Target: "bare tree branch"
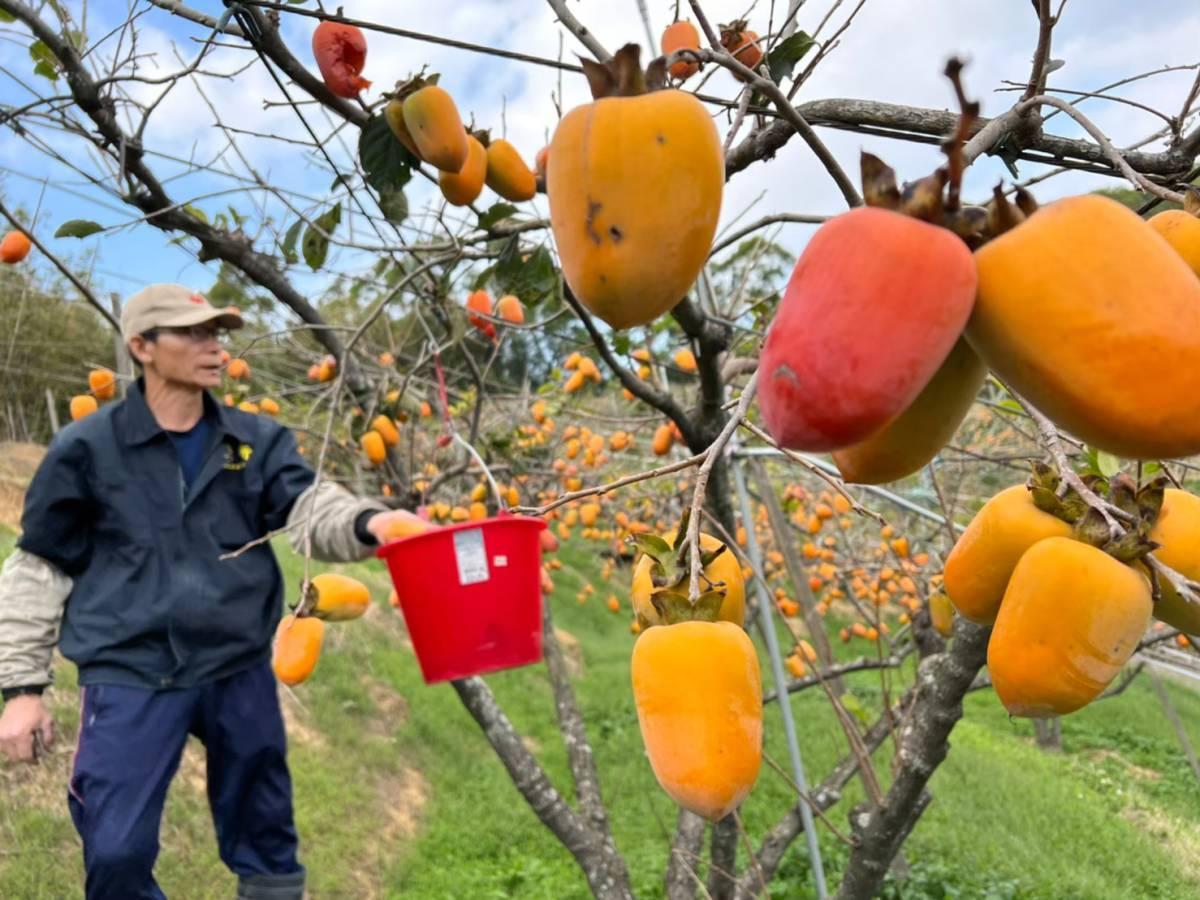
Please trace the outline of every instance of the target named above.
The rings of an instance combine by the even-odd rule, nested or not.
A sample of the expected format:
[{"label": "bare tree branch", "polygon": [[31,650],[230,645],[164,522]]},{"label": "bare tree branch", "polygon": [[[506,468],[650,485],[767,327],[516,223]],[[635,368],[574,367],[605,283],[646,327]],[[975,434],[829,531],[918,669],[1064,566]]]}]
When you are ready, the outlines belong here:
[{"label": "bare tree branch", "polygon": [[567,7],[566,0],[548,0],[549,5],[560,22],[601,62],[611,59],[611,55],[595,37],[574,15]]},{"label": "bare tree branch", "polygon": [[[948,110],[938,110],[850,98],[812,100],[797,106],[797,110],[810,125],[856,131],[907,141],[939,142],[954,131],[959,116]],[[1013,158],[1115,175],[1119,173],[1108,154],[1096,143],[1041,133],[1011,151]],[[1181,178],[1193,165],[1200,142],[1200,128],[1178,145],[1162,152],[1135,151],[1122,154],[1132,168],[1145,175],[1171,179]],[[735,146],[725,160],[727,178],[757,161],[769,159],[796,134],[789,122],[781,120],[753,132]],[[975,139],[986,131],[985,137],[970,143],[969,161],[984,153],[993,152],[1000,140],[1017,126],[1019,114],[1011,110],[994,119],[981,118],[972,125],[971,133]]]}]

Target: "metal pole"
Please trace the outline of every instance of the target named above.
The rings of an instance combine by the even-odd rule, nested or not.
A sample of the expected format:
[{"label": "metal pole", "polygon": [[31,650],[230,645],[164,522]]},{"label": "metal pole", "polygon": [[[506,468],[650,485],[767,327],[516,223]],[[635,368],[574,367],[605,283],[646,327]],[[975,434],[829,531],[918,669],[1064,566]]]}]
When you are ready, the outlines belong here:
[{"label": "metal pole", "polygon": [[[808,798],[809,790],[792,715],[791,696],[787,691],[787,682],[771,612],[773,603],[766,586],[761,578],[755,578],[759,604],[759,625],[767,645],[795,781],[804,795]],[[742,518],[746,533],[748,554],[755,569],[761,573],[763,565],[741,461],[735,454],[731,461]],[[812,812],[806,799],[799,799],[799,804],[818,900],[827,898],[827,888],[820,850],[815,830]]]},{"label": "metal pole", "polygon": [[[117,387],[120,397],[125,398],[129,383],[134,379],[134,369],[131,357],[119,331],[114,336],[114,349],[117,371]],[[110,305],[114,316],[119,322],[121,315],[121,304],[119,295],[113,291],[110,295]]]},{"label": "metal pole", "polygon": [[55,404],[55,398],[51,388],[46,387],[45,392],[48,411],[52,432],[56,434],[60,429],[59,421]]}]

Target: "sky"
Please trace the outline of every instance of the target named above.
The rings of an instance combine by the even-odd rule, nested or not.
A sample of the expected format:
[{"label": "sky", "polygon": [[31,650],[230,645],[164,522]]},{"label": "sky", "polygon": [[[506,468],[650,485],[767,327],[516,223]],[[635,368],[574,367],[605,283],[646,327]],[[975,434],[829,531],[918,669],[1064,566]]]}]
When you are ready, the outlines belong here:
[{"label": "sky", "polygon": [[[796,99],[857,98],[936,108],[955,108],[952,89],[941,73],[949,55],[966,59],[965,84],[987,117],[1003,112],[1018,95],[1001,91],[1004,80],[1027,80],[1037,35],[1037,19],[1028,0],[868,0],[853,24]],[[216,276],[218,263],[200,263],[108,193],[6,130],[0,131],[0,195],[38,215],[36,233],[90,278],[96,289],[125,296],[154,281],[178,281],[203,290]],[[423,66],[438,73],[464,116],[512,141],[530,162],[552,132],[558,117],[552,99],[558,76],[552,69],[380,33],[368,33],[368,102]],[[1086,92],[1134,74],[1200,62],[1200,4],[1163,0],[1069,0],[1055,36],[1053,56],[1065,64],[1051,75],[1052,87]],[[184,81],[157,105],[145,131],[145,146],[162,155],[148,158],[176,201],[191,201],[211,217],[231,205],[255,224],[266,214],[280,231],[296,218],[279,200],[249,193],[246,183],[207,173],[188,173],[187,159],[210,161],[221,152],[237,173],[247,174],[195,86]],[[444,3],[389,0],[343,0],[344,15],[415,31],[552,58],[574,59],[586,50],[556,22],[548,4],[531,0]],[[840,192],[801,140],[794,137],[773,161],[754,164],[727,183],[722,208],[722,228],[783,211],[834,215],[845,208]],[[282,98],[279,88],[239,41],[229,38],[206,59],[198,82],[225,126],[285,137],[307,137],[293,109],[263,105]],[[238,134],[237,147],[264,180],[297,193],[296,207],[315,214],[329,202],[331,174],[296,145]],[[207,30],[137,0],[140,75],[162,76],[193,60]],[[860,150],[879,154],[906,180],[926,175],[942,161],[936,148],[822,128],[818,131],[856,183]],[[19,26],[0,24],[0,109],[27,104],[39,92],[66,90],[32,73],[28,33]],[[569,7],[610,51],[629,41],[648,43],[636,0],[570,0]],[[1080,106],[1118,146],[1134,143],[1163,126],[1162,120],[1134,106],[1092,98]],[[1118,89],[1118,95],[1174,115],[1179,111],[1196,70],[1156,74]],[[763,2],[712,0],[703,6],[713,24],[745,16],[763,34],[787,6]],[[78,139],[43,129],[37,132],[58,154],[113,186],[116,181]],[[1069,173],[1036,186],[1040,202],[1125,182],[1097,176]],[[96,41],[126,17],[126,0],[90,0],[86,32]],[[1003,163],[984,157],[967,172],[964,195],[983,200],[997,180],[1011,178]],[[283,37],[303,63],[316,72],[309,44],[316,20],[284,12]],[[414,215],[435,215],[442,207],[431,185],[418,177],[407,192]],[[113,229],[83,240],[52,237],[62,221],[89,218]],[[331,268],[364,273],[375,259],[367,253],[344,249],[331,255]],[[800,29],[813,32],[836,0],[805,0],[798,18]],[[589,100],[582,76],[565,72],[561,85],[565,109]],[[290,273],[302,292],[317,294],[328,282],[328,275],[308,273],[302,263]],[[676,3],[650,0],[649,13],[655,36],[672,20]],[[798,254],[814,226],[787,225],[776,238]],[[733,99],[738,84],[723,70],[707,81],[704,91]],[[350,128],[328,145],[336,160],[345,161],[358,137]],[[328,134],[333,122],[311,105],[304,111],[319,134]],[[856,1],[844,0],[818,39],[829,37]],[[1052,132],[1079,137],[1078,126],[1059,115],[1047,127]],[[130,92],[147,103],[158,96],[162,86],[138,84]],[[216,17],[224,9],[219,0],[194,0],[193,7]],[[112,60],[115,37],[92,50],[97,62]],[[362,222],[342,218],[365,243],[377,241]],[[544,194],[525,206],[537,215],[549,214]],[[1022,178],[1044,171],[1039,165],[1021,164]],[[723,137],[730,119],[721,112],[714,119]],[[79,21],[84,7],[74,0],[68,4]],[[248,65],[233,78],[220,77]]]}]

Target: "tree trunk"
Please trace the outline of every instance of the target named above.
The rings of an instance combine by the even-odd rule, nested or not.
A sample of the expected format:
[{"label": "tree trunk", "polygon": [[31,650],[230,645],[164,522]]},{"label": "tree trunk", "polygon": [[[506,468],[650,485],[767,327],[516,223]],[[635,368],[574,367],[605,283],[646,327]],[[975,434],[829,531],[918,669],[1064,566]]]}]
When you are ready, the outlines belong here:
[{"label": "tree trunk", "polygon": [[918,668],[915,700],[912,708],[906,712],[897,755],[899,766],[890,790],[879,808],[857,807],[850,815],[851,828],[857,844],[851,853],[837,900],[869,900],[876,897],[891,862],[931,798],[926,789],[929,778],[945,758],[949,748],[949,735],[962,714],[962,700],[985,661],[990,629],[959,618],[949,650],[924,658]]},{"label": "tree trunk", "polygon": [[544,771],[523,743],[487,685],[481,678],[474,677],[451,682],[464,705],[481,728],[518,790],[542,822],[570,852],[583,871],[594,896],[603,900],[634,900],[625,863],[608,836],[590,827],[565,801],[549,780]]},{"label": "tree trunk", "polygon": [[1057,717],[1033,719],[1036,741],[1038,747],[1049,752],[1061,752],[1061,720]]},{"label": "tree trunk", "polygon": [[707,888],[710,900],[731,900],[734,896],[737,886],[737,864],[738,826],[735,816],[731,813],[713,825]]},{"label": "tree trunk", "polygon": [[700,853],[706,828],[705,820],[693,813],[680,809],[676,831],[673,839],[665,877],[665,891],[667,900],[694,900],[699,882],[695,873],[700,861]]}]

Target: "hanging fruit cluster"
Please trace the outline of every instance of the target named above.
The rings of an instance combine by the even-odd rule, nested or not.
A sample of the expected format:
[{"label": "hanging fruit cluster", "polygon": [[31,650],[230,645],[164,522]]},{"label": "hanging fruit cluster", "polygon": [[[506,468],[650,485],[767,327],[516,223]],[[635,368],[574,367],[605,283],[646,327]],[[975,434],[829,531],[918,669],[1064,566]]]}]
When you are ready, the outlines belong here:
[{"label": "hanging fruit cluster", "polygon": [[302,683],[312,674],[319,660],[323,644],[326,622],[343,622],[359,618],[365,613],[370,601],[369,589],[358,580],[336,573],[322,573],[312,578],[307,594],[293,612],[283,616],[277,627],[272,647],[272,665],[277,678],[286,685],[292,686]]},{"label": "hanging fruit cluster", "polygon": [[873,155],[861,155],[865,205],[822,224],[801,254],[768,331],[760,361],[759,405],[768,431],[784,448],[831,452],[846,481],[881,484],[918,472],[949,442],[990,371],[1057,424],[1100,450],[1137,460],[1187,456],[1200,452],[1200,305],[1200,220],[1188,212],[1172,211],[1145,221],[1116,201],[1096,194],[1062,199],[1042,209],[1020,188],[1013,206],[998,189],[987,208],[960,206],[961,146],[978,109],[962,97],[956,63],[947,68],[964,104],[958,132],[946,147],[948,162],[930,176],[899,188],[894,172]]},{"label": "hanging fruit cluster", "polygon": [[536,192],[536,174],[525,162],[515,147],[505,139],[492,139],[486,130],[466,130],[452,96],[438,84],[438,75],[416,77],[397,85],[384,110],[386,120],[396,138],[417,159],[428,163],[438,169],[438,183],[444,198],[453,206],[467,206],[477,200],[485,185],[505,200],[520,202],[532,199]]},{"label": "hanging fruit cluster", "polygon": [[71,397],[69,404],[69,412],[73,421],[77,421],[99,410],[99,402],[109,401],[116,396],[116,376],[110,369],[99,367],[88,372],[88,391]]},{"label": "hanging fruit cluster", "polygon": [[997,694],[1011,715],[1038,717],[1064,715],[1084,707],[1105,691],[1135,650],[1153,617],[1193,634],[1200,630],[1200,609],[1185,602],[1171,582],[1159,577],[1144,560],[1149,553],[1190,580],[1200,576],[1200,497],[1166,486],[1165,476],[1139,486],[1127,474],[1085,476],[1081,482],[1125,515],[1125,533],[1115,538],[1109,522],[1072,487],[1064,491],[1058,472],[1039,462],[1027,484],[1008,487],[989,500],[975,516],[946,559],[944,589],[957,612],[973,622],[994,625],[988,647],[988,669]]}]

